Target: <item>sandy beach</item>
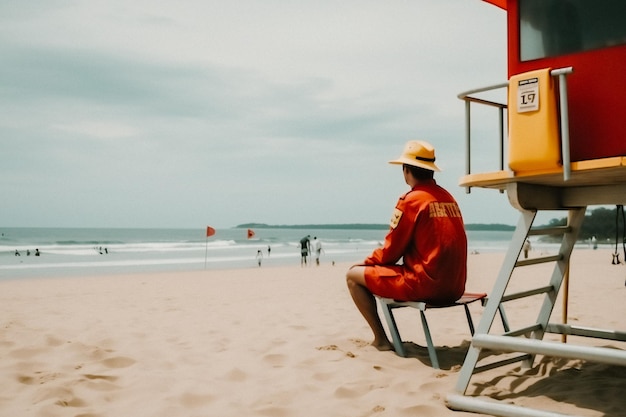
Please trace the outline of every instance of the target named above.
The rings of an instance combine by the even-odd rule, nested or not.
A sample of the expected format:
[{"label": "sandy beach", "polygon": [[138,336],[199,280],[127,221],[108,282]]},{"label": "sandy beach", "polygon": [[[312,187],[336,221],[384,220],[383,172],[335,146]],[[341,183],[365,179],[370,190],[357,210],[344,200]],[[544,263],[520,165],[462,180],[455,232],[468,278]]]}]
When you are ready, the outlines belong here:
[{"label": "sandy beach", "polygon": [[[442,370],[431,369],[417,312],[405,309],[397,312],[398,325],[408,343],[408,359],[370,347],[371,333],[352,303],[344,282],[348,263],[301,268],[299,264],[291,267],[267,267],[233,270],[14,280],[0,282],[0,387],[0,416],[158,417],[189,416],[443,416],[478,415],[447,409],[444,396],[453,391],[470,339],[462,309],[427,311]],[[580,361],[538,357],[532,369],[521,369],[519,364],[476,375],[468,391],[517,404],[584,416],[622,416],[626,414],[625,369]],[[612,265],[609,250],[577,250],[572,259],[568,321],[582,325],[622,330],[626,310],[625,265]],[[470,255],[467,291],[491,291],[504,253]],[[512,304],[506,310],[512,324],[533,322],[537,312],[532,303]],[[517,286],[548,281],[552,266],[526,267]],[[625,343],[570,337],[572,342],[625,349]],[[481,305],[471,305],[476,324],[481,319]],[[560,301],[551,321],[561,320]]]}]

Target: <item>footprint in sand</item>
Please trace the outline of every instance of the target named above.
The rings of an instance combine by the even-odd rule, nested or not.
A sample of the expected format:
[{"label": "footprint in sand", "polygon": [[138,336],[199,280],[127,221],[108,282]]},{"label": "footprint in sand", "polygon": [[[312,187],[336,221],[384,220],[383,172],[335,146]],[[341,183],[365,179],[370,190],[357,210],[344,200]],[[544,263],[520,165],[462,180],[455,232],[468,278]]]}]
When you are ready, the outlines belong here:
[{"label": "footprint in sand", "polygon": [[215,400],[215,396],[208,394],[202,394],[186,393],[180,396],[180,404],[187,408],[195,408],[203,406],[212,402]]},{"label": "footprint in sand", "polygon": [[371,344],[371,343],[361,339],[350,339],[350,341],[354,343],[356,346],[360,348],[370,346]]},{"label": "footprint in sand", "polygon": [[38,384],[38,380],[30,376],[24,375],[18,375],[17,378],[16,378],[19,383],[27,385],[33,385]]},{"label": "footprint in sand", "polygon": [[103,365],[109,368],[125,368],[131,366],[137,362],[134,359],[121,356],[117,356],[119,357],[114,357],[106,359],[101,361]]},{"label": "footprint in sand", "polygon": [[284,407],[269,405],[270,406],[264,405],[266,406],[262,406],[254,408],[255,412],[261,415],[277,417],[288,417],[294,415],[294,410]]},{"label": "footprint in sand", "polygon": [[60,375],[59,373],[41,372],[34,372],[35,376],[23,375],[18,375],[17,378],[18,382],[27,385],[41,385],[54,380],[58,379]]},{"label": "footprint in sand", "polygon": [[84,407],[88,404],[81,399],[75,396],[73,390],[62,387],[52,387],[47,389],[43,389],[36,394],[35,399],[35,403],[39,403],[48,400],[54,400],[54,405],[64,407]]},{"label": "footprint in sand", "polygon": [[315,349],[320,350],[337,350],[339,349],[338,346],[333,344],[334,345],[330,345],[318,347]]},{"label": "footprint in sand", "polygon": [[87,374],[82,375],[87,379],[92,380],[104,380],[109,382],[113,382],[117,380],[119,378],[115,376],[101,375]]},{"label": "footprint in sand", "polygon": [[55,406],[56,405],[63,407],[82,407],[86,406],[86,404],[83,400],[76,398],[72,398],[68,400],[59,400],[55,402]]},{"label": "footprint in sand", "polygon": [[[328,345],[315,348],[318,350],[334,350],[341,351],[338,346],[333,344],[334,345]],[[346,356],[353,358],[354,358],[357,356],[348,350],[346,353],[345,351]]]},{"label": "footprint in sand", "polygon": [[46,344],[49,346],[54,347],[62,345],[67,342],[56,337],[51,335],[47,335],[46,338]]},{"label": "footprint in sand", "polygon": [[97,391],[110,391],[115,390],[120,388],[117,384],[113,383],[119,379],[119,378],[115,376],[104,375],[88,374],[82,374],[86,381],[82,379],[78,382],[82,382],[88,388]]},{"label": "footprint in sand", "polygon": [[440,414],[440,411],[435,407],[427,405],[417,405],[415,406],[407,407],[400,410],[400,411],[397,415],[410,417],[409,416],[425,415],[426,416],[435,416]]},{"label": "footprint in sand", "polygon": [[284,366],[287,359],[286,355],[282,354],[268,354],[263,357],[264,361],[269,363],[270,364],[274,367],[282,367]]},{"label": "footprint in sand", "polygon": [[109,356],[114,352],[112,349],[107,349],[92,345],[88,345],[78,342],[68,342],[69,350],[78,354],[86,356],[95,361],[100,360]]},{"label": "footprint in sand", "polygon": [[362,393],[356,390],[344,387],[340,387],[335,390],[334,395],[335,397],[344,399],[347,398],[354,398],[362,396]]},{"label": "footprint in sand", "polygon": [[244,381],[248,377],[247,373],[238,368],[234,368],[225,375],[225,379],[229,381],[234,381],[239,382]]},{"label": "footprint in sand", "polygon": [[312,379],[323,382],[331,379],[335,376],[335,372],[317,372],[312,375]]},{"label": "footprint in sand", "polygon": [[273,347],[285,345],[289,343],[289,340],[281,338],[274,338],[271,342],[271,344]]}]

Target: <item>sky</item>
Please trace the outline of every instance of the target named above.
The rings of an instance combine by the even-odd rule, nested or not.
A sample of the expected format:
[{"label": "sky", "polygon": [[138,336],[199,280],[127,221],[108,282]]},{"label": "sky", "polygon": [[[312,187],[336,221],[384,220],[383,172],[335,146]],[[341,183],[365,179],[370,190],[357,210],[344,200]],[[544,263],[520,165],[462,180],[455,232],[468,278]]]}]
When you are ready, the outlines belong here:
[{"label": "sky", "polygon": [[[0,2],[0,195],[0,227],[126,227],[225,228],[251,222],[277,225],[359,223],[388,223],[398,197],[408,191],[399,166],[386,163],[399,156],[408,139],[426,140],[435,146],[438,165],[444,170],[435,179],[458,199],[466,223],[516,223],[518,215],[501,192],[476,188],[469,194],[457,184],[465,171],[464,103],[456,97],[461,92],[506,81],[506,12],[479,0],[347,0],[341,1],[217,0],[48,0],[21,2]],[[474,171],[498,170],[497,112],[476,110],[472,134],[478,144],[472,162]]]}]

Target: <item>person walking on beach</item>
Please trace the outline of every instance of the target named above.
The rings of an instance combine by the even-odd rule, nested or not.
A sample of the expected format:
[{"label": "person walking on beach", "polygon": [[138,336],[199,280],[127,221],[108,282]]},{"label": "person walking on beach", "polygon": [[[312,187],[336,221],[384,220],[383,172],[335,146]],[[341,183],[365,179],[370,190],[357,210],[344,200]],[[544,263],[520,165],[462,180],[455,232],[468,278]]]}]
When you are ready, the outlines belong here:
[{"label": "person walking on beach", "polygon": [[307,265],[307,258],[309,254],[311,248],[310,243],[310,235],[307,235],[300,240],[301,252],[301,266]]},{"label": "person walking on beach", "polygon": [[320,257],[322,249],[322,245],[320,240],[317,239],[317,237],[314,237],[312,242],[311,243],[311,249],[313,254],[315,255],[316,265],[319,266],[320,262]]},{"label": "person walking on beach", "polygon": [[[441,170],[435,163],[435,150],[431,144],[421,141],[410,141],[406,145],[401,156],[389,163],[401,165],[405,181],[411,190],[399,198],[392,215],[389,231],[382,247],[378,248],[360,264],[350,268],[346,275],[347,285],[354,303],[372,330],[374,337],[372,345],[380,350],[393,350],[393,345],[388,339],[377,312],[375,295],[405,301],[426,301],[433,304],[442,304],[456,301],[464,294],[467,268],[467,239],[461,212],[457,203],[450,193],[436,183],[433,173]],[[404,263],[396,264],[402,258]]]},{"label": "person walking on beach", "polygon": [[258,250],[256,255],[256,259],[259,267],[261,267],[262,259],[263,259],[263,255],[261,250]]},{"label": "person walking on beach", "polygon": [[531,243],[529,239],[526,239],[523,245],[524,259],[528,258],[529,252],[531,249]]}]

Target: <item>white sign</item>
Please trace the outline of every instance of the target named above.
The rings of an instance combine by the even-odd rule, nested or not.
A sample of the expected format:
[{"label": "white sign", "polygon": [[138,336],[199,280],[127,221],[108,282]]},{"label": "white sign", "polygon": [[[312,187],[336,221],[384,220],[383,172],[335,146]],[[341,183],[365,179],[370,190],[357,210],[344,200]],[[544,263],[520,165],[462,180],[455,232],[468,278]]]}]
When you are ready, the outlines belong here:
[{"label": "white sign", "polygon": [[539,111],[539,82],[538,78],[531,78],[529,79],[518,81],[517,108],[517,112],[520,113],[534,111]]}]

